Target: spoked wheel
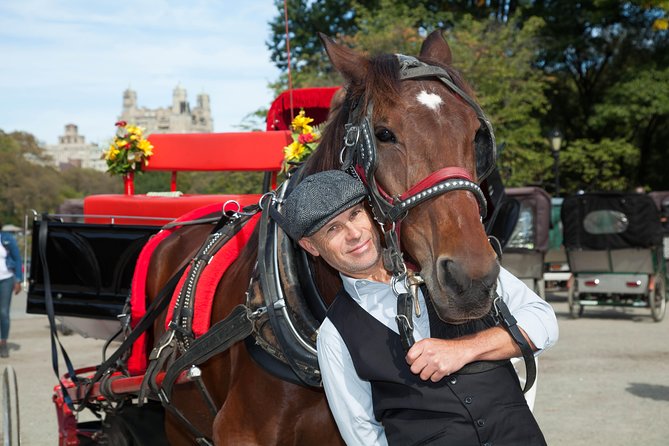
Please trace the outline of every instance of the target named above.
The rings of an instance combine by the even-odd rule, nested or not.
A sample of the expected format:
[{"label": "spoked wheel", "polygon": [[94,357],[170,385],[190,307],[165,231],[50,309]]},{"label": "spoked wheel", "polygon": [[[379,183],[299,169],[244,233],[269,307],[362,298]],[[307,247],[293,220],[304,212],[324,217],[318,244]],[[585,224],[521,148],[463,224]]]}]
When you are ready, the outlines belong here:
[{"label": "spoked wheel", "polygon": [[654,321],[659,322],[663,320],[666,312],[666,284],[664,278],[660,275],[656,275],[654,282],[654,290],[649,295],[649,304],[652,316]]},{"label": "spoked wheel", "polygon": [[568,303],[570,315],[574,319],[578,318],[582,316],[584,311],[583,306],[578,302],[579,296],[577,288],[577,283],[575,279],[568,291]]},{"label": "spoked wheel", "polygon": [[16,374],[12,366],[8,364],[5,368],[0,379],[0,398],[2,402],[2,426],[3,444],[11,446],[20,446],[19,413],[18,388]]}]

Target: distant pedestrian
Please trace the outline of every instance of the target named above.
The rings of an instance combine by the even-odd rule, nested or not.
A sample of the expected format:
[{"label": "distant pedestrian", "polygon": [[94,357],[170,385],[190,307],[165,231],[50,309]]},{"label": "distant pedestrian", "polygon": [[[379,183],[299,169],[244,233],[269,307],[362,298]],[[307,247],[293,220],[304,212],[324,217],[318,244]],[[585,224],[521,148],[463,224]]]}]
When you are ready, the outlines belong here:
[{"label": "distant pedestrian", "polygon": [[10,307],[12,296],[12,290],[17,295],[21,290],[21,282],[23,278],[22,261],[16,239],[10,232],[4,231],[0,231],[0,333],[0,357],[5,358],[9,356],[7,341],[9,335],[10,323]]}]

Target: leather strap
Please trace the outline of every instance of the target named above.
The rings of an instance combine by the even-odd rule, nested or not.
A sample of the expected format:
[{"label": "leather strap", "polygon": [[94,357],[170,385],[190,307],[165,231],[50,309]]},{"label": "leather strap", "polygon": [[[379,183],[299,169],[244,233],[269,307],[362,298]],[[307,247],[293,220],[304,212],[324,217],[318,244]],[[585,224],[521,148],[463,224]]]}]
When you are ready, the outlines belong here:
[{"label": "leather strap", "polygon": [[42,266],[44,284],[45,306],[49,322],[51,343],[52,361],[52,367],[57,378],[60,383],[64,401],[70,409],[74,410],[73,403],[61,379],[58,362],[58,349],[60,348],[68,373],[69,377],[75,385],[78,383],[78,378],[71,361],[65,349],[59,339],[55,317],[55,313],[51,288],[49,269],[47,259],[47,246],[48,224],[46,213],[42,218],[40,225],[38,236],[39,237],[38,246],[39,255]]},{"label": "leather strap", "polygon": [[415,342],[413,335],[413,296],[409,293],[400,293],[397,298],[397,314],[396,319],[400,336],[400,340],[405,351],[408,351]]},{"label": "leather strap", "polygon": [[240,304],[235,307],[225,319],[214,324],[206,333],[195,340],[191,345],[168,369],[162,382],[161,388],[158,393],[163,405],[169,404],[173,386],[180,373],[190,366],[202,364],[217,354],[225,351],[237,342],[249,336],[254,329],[250,319],[249,310],[245,305]]},{"label": "leather strap", "polygon": [[500,319],[501,325],[505,327],[520,348],[525,363],[526,371],[526,380],[523,392],[526,393],[532,386],[536,379],[536,363],[534,357],[534,352],[525,338],[520,331],[515,318],[511,313],[504,301],[498,295],[493,304]]}]

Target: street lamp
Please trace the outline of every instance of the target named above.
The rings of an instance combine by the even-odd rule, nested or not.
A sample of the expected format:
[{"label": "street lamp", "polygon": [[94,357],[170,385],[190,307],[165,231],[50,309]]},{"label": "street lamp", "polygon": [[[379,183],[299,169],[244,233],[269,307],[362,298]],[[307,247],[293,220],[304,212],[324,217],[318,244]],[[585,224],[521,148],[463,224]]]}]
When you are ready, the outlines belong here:
[{"label": "street lamp", "polygon": [[549,134],[549,141],[554,160],[554,166],[553,166],[555,182],[555,196],[558,197],[560,192],[559,173],[559,154],[561,147],[563,139],[562,133],[557,129],[553,129]]}]

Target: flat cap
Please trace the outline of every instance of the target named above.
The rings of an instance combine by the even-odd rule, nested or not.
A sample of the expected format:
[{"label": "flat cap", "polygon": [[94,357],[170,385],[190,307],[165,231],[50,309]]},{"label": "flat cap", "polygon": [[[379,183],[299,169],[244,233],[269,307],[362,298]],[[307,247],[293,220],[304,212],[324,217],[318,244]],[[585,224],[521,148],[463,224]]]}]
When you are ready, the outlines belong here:
[{"label": "flat cap", "polygon": [[281,227],[292,239],[297,241],[303,237],[312,235],[320,229],[329,221],[342,212],[361,202],[366,197],[367,192],[362,182],[341,170],[329,170],[310,175],[297,185],[285,200],[280,216],[273,215]]}]

